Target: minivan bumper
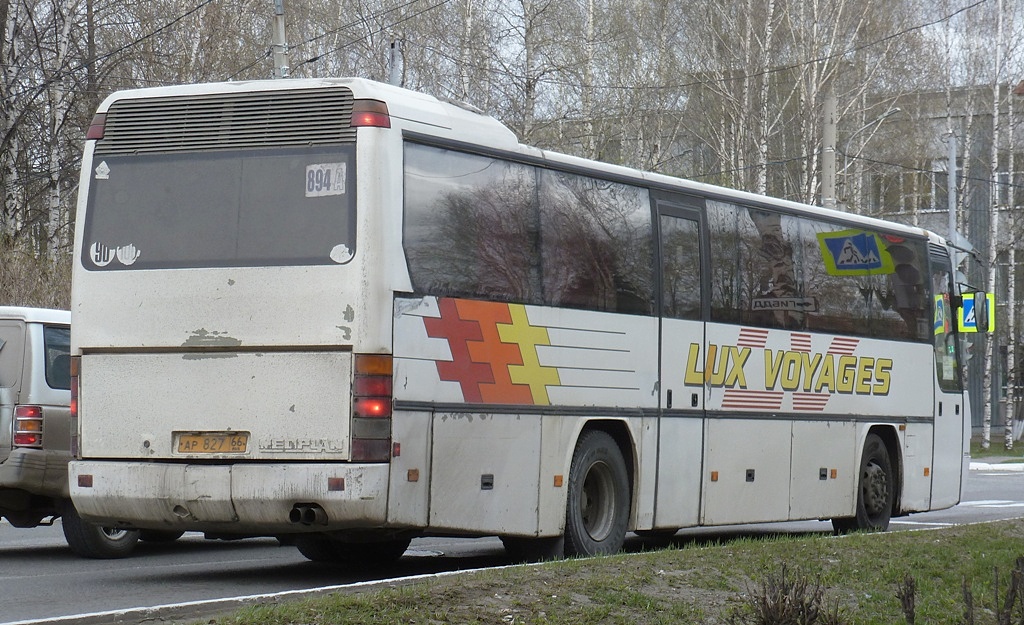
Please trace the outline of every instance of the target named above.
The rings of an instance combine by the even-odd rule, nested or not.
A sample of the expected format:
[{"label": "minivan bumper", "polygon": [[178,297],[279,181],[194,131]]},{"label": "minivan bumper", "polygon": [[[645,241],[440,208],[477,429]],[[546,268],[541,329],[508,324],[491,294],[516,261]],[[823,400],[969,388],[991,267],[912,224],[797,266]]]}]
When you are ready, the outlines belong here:
[{"label": "minivan bumper", "polygon": [[[26,491],[34,495],[66,500],[69,494],[67,466],[71,458],[70,452],[25,448],[15,448],[0,466],[0,488]],[[0,499],[4,498],[2,492],[0,492]]]},{"label": "minivan bumper", "polygon": [[[358,527],[384,527],[386,520],[389,464],[320,464],[292,463],[215,465],[98,461],[71,461],[69,468],[72,501],[83,519],[108,525],[162,530],[173,529],[244,535],[270,535],[307,531],[327,531]],[[299,507],[313,505],[326,513],[311,526],[297,522],[294,511]]]}]

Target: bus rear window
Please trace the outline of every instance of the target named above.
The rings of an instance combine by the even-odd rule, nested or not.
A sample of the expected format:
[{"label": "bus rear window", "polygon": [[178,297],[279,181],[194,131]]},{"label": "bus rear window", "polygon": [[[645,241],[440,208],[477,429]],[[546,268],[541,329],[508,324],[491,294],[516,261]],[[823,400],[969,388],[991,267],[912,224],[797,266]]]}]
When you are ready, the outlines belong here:
[{"label": "bus rear window", "polygon": [[355,247],[355,146],[332,146],[316,148],[103,156],[94,160],[81,261],[87,270],[106,270],[342,264],[352,259]]}]

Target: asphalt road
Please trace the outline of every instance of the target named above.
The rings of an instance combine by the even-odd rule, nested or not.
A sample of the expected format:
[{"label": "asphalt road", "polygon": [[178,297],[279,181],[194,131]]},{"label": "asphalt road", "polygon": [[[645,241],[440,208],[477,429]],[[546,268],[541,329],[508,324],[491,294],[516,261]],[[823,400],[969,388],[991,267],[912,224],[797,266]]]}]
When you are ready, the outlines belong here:
[{"label": "asphalt road", "polygon": [[[53,622],[74,623],[134,623],[171,618],[196,618],[247,603],[273,600],[265,595],[284,593],[288,596],[315,594],[341,585],[370,584],[380,580],[510,564],[498,539],[417,539],[399,563],[372,575],[309,562],[292,547],[282,547],[273,539],[249,539],[229,542],[205,540],[200,534],[187,534],[176,543],[141,543],[133,557],[121,560],[84,560],[75,556],[67,549],[60,525],[21,530],[0,522],[0,624]],[[1024,471],[975,470],[970,473],[963,504],[948,510],[919,514],[893,520],[891,530],[896,531],[1024,517]],[[829,522],[806,522],[682,530],[672,541],[679,543],[716,538],[765,534],[831,532]],[[645,545],[639,538],[630,537],[626,549],[641,549]],[[180,608],[139,611],[134,609],[185,603]]]}]

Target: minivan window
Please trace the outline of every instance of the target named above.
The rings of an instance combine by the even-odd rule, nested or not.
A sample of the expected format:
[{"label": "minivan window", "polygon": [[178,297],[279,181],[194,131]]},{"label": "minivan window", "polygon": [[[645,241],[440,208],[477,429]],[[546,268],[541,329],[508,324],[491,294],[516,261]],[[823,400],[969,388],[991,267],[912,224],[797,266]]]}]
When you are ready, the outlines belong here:
[{"label": "minivan window", "polygon": [[70,328],[63,326],[49,326],[44,326],[45,375],[48,386],[54,389],[70,390]]}]

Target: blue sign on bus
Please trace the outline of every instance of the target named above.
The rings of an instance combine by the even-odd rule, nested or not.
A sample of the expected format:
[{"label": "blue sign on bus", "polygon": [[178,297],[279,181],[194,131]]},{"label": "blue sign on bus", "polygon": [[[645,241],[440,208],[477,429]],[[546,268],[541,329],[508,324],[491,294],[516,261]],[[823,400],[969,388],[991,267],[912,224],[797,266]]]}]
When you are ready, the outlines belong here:
[{"label": "blue sign on bus", "polygon": [[826,271],[830,275],[864,275],[893,273],[892,259],[885,252],[876,234],[857,230],[844,230],[832,232],[820,232],[817,236]]},{"label": "blue sign on bus", "polygon": [[[977,321],[975,313],[975,306],[974,295],[970,293],[963,294],[963,303],[958,316],[958,327],[961,332],[977,332]],[[989,322],[988,327],[989,333],[994,332],[995,324],[995,297],[994,293],[988,293],[987,296]]]}]

